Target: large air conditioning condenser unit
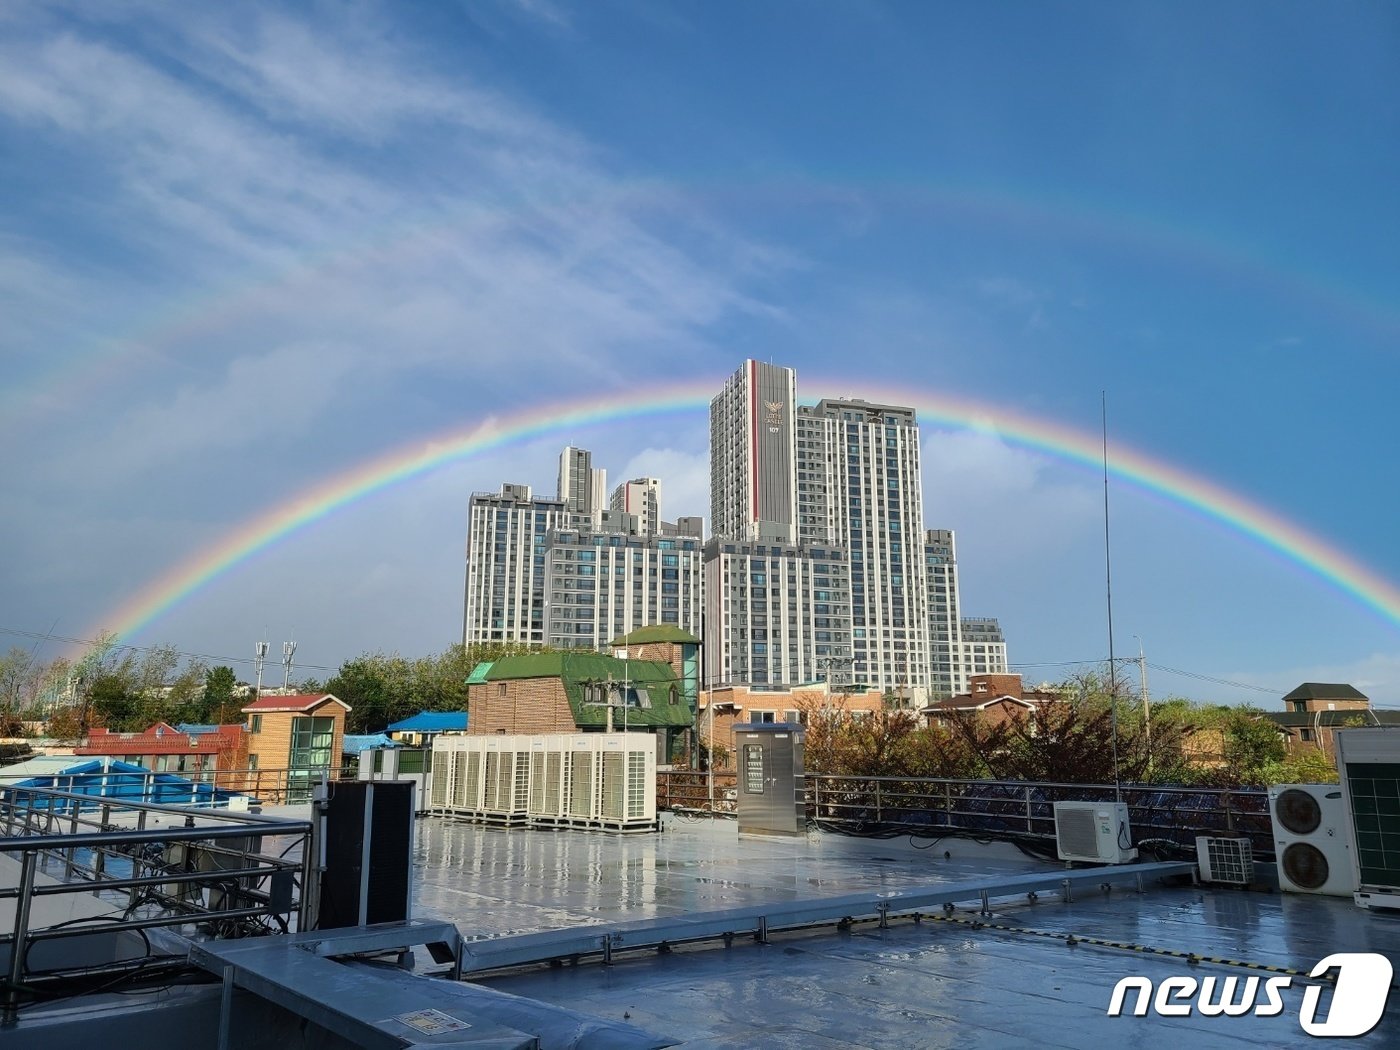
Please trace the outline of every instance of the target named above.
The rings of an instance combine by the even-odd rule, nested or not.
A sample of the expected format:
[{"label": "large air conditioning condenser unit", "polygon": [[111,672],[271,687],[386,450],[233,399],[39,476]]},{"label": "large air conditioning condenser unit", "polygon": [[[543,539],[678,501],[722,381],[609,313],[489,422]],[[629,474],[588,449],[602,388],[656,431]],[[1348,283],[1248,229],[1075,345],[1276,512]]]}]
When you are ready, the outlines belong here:
[{"label": "large air conditioning condenser unit", "polygon": [[1302,785],[1270,786],[1268,793],[1280,889],[1287,892],[1350,896],[1356,889],[1350,852],[1348,823],[1342,788],[1337,785]]},{"label": "large air conditioning condenser unit", "polygon": [[1132,845],[1127,804],[1120,802],[1076,802],[1054,802],[1054,815],[1057,853],[1060,860],[1108,864],[1126,863],[1136,859],[1139,853]]}]

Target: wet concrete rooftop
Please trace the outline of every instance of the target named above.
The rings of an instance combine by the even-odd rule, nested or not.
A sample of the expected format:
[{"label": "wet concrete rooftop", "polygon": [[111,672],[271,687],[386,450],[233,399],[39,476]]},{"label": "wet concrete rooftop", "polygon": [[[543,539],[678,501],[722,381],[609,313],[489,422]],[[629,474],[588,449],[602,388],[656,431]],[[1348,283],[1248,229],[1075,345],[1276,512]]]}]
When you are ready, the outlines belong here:
[{"label": "wet concrete rooftop", "polygon": [[[916,1048],[1147,1047],[1184,1039],[1195,1049],[1316,1045],[1298,1022],[1305,980],[1295,976],[1277,1017],[1107,1017],[1106,1010],[1116,982],[1136,973],[1156,982],[1175,976],[1247,979],[1260,971],[1141,951],[1082,943],[1085,938],[1305,972],[1334,952],[1380,952],[1400,966],[1400,918],[1363,911],[1347,899],[1149,884],[1146,892],[1079,893],[1068,903],[1058,894],[993,898],[990,918],[973,905],[931,918],[773,934],[768,945],[744,939],[615,956],[614,961],[527,967],[478,979],[489,987],[631,1024],[687,1048],[796,1047]],[[1003,845],[984,846],[964,840],[863,839],[814,833],[795,839],[740,837],[733,822],[669,822],[663,834],[619,836],[586,832],[494,829],[429,817],[419,820],[415,861],[415,915],[455,922],[466,937],[494,937],[700,913],[762,903],[888,891],[1056,868]],[[1349,1043],[1400,1047],[1400,993],[1396,993],[1376,1030]]]}]

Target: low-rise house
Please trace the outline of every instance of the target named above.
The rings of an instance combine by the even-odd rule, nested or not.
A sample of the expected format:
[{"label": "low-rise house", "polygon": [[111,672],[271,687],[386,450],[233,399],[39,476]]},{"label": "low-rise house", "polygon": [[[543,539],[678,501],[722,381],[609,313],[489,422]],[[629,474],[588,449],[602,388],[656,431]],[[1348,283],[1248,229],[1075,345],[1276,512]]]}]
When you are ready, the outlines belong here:
[{"label": "low-rise house", "polygon": [[1374,710],[1368,697],[1350,684],[1306,682],[1301,684],[1283,697],[1284,712],[1268,712],[1266,717],[1276,725],[1291,750],[1317,748],[1335,762],[1335,732],[1340,729],[1355,726],[1400,724],[1400,712]]},{"label": "low-rise house", "polygon": [[[246,768],[248,755],[248,732],[243,724],[221,725],[201,725],[183,724],[175,726],[159,722],[140,732],[117,732],[102,728],[91,729],[84,743],[73,748],[74,755],[85,757],[109,757],[153,771],[178,773],[194,781],[215,782],[215,774],[231,774]],[[220,786],[233,786],[231,776],[219,776]]]},{"label": "low-rise house", "polygon": [[466,733],[468,726],[468,712],[423,712],[389,725],[385,732],[394,742],[405,746],[431,748],[433,739],[440,734],[451,733]]},{"label": "low-rise house", "polygon": [[680,688],[683,700],[693,715],[698,712],[700,675],[700,639],[675,625],[659,624],[641,627],[613,641],[609,647],[614,658],[659,661],[667,664]]},{"label": "low-rise house", "polygon": [[1063,699],[1062,693],[1045,689],[1028,689],[1023,686],[1021,675],[1007,673],[989,674],[970,675],[969,692],[927,705],[920,710],[930,725],[972,715],[998,723],[1024,717],[1042,705]]},{"label": "low-rise house", "polygon": [[324,776],[337,780],[343,748],[345,716],[352,708],[331,694],[305,695],[263,695],[242,709],[248,720],[248,751],[249,789],[259,794],[283,791],[288,801],[304,801],[310,797],[311,787]]},{"label": "low-rise house", "polygon": [[582,649],[508,656],[478,665],[468,678],[469,734],[546,734],[585,731],[653,732],[658,738],[658,764],[665,765],[685,755],[693,717],[671,664],[655,660],[623,659]]}]

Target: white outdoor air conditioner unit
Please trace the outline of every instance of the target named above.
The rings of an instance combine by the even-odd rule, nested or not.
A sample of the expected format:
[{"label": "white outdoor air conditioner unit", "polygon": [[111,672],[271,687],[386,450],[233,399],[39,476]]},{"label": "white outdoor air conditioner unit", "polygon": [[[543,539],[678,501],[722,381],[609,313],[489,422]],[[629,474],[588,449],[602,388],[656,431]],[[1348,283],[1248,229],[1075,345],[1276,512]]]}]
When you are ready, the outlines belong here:
[{"label": "white outdoor air conditioner unit", "polygon": [[1055,802],[1054,810],[1057,853],[1061,860],[1114,864],[1124,863],[1137,859],[1137,851],[1132,845],[1127,804],[1119,802]]},{"label": "white outdoor air conditioner unit", "polygon": [[1280,888],[1286,892],[1349,896],[1356,890],[1350,852],[1348,823],[1342,789],[1336,785],[1279,785],[1269,788],[1268,794]]},{"label": "white outdoor air conditioner unit", "polygon": [[1245,838],[1198,836],[1195,841],[1201,881],[1237,885],[1250,885],[1254,880],[1254,871],[1251,841]]}]

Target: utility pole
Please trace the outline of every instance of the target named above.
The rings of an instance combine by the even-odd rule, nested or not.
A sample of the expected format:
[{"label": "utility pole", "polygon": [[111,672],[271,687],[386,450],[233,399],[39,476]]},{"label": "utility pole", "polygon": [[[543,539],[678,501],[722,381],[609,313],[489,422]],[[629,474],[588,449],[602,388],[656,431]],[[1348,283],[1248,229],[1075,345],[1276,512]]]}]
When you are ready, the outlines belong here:
[{"label": "utility pole", "polygon": [[1140,675],[1140,690],[1142,702],[1145,738],[1147,749],[1147,773],[1150,780],[1153,769],[1153,756],[1151,739],[1150,706],[1146,661],[1142,639],[1138,636],[1133,635],[1139,642],[1139,655],[1137,659]]}]

